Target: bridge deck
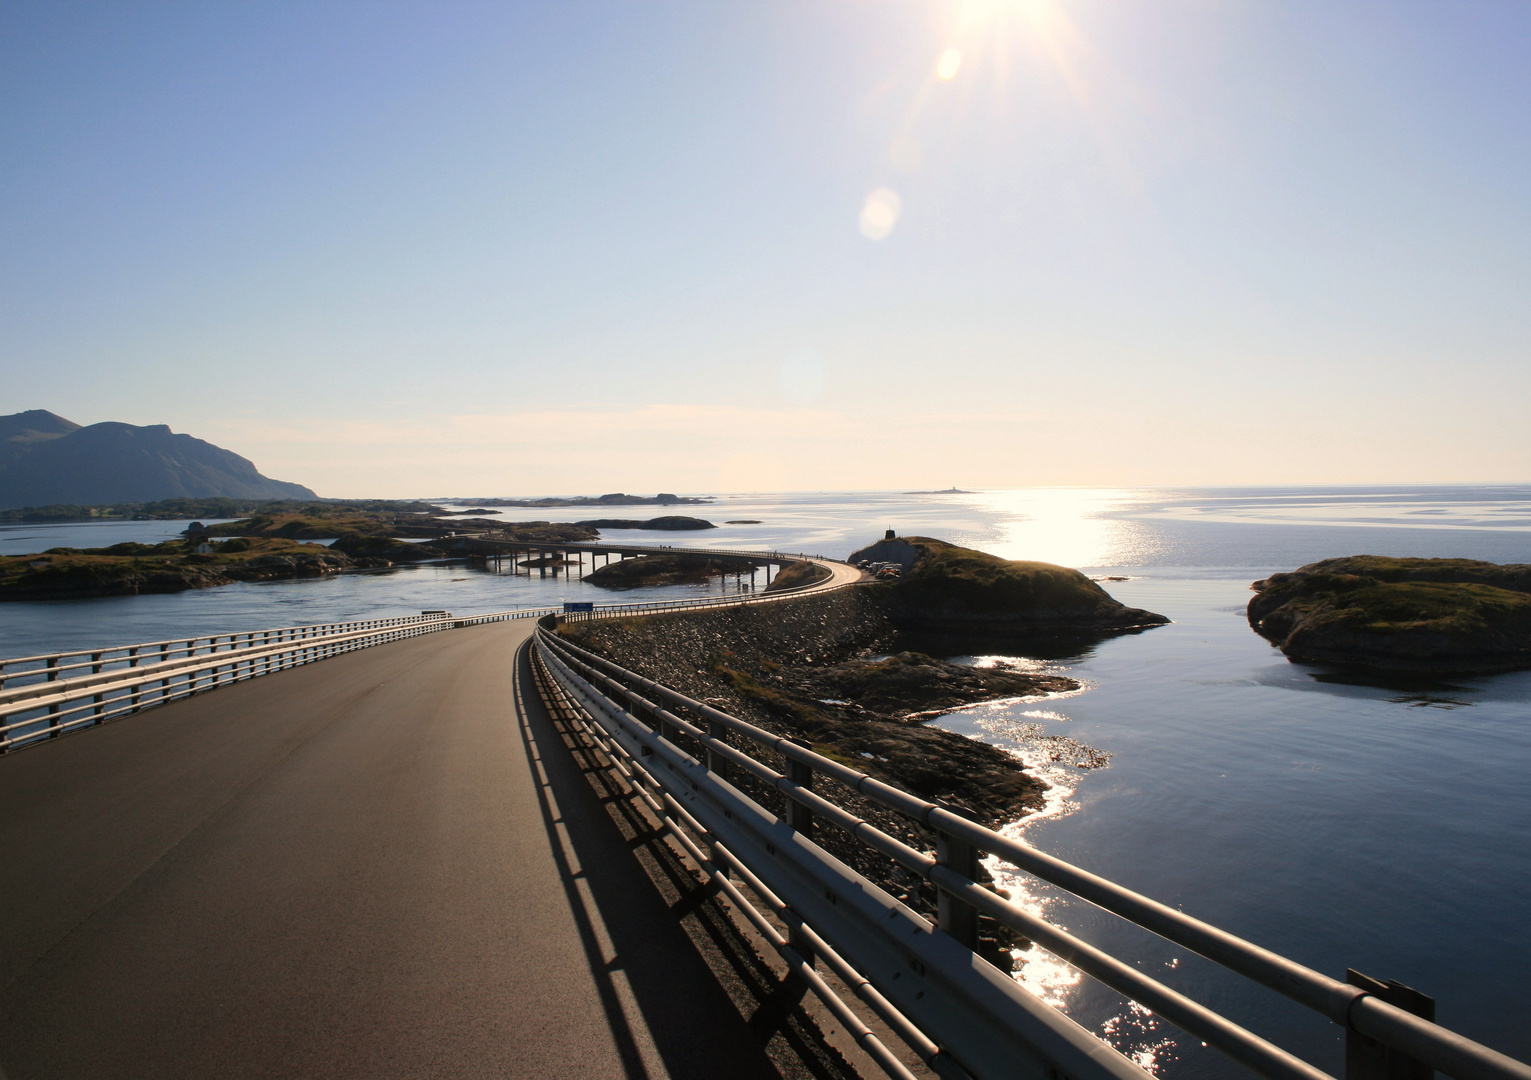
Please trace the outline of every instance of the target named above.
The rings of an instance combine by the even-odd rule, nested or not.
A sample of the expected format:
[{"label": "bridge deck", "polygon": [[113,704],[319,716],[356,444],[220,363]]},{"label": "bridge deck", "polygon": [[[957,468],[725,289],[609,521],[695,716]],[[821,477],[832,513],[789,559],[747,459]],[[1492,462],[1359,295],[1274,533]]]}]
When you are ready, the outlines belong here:
[{"label": "bridge deck", "polygon": [[511,653],[532,629],[529,620],[430,635],[244,683],[0,760],[0,1077],[464,1077],[779,1076],[579,773]]}]

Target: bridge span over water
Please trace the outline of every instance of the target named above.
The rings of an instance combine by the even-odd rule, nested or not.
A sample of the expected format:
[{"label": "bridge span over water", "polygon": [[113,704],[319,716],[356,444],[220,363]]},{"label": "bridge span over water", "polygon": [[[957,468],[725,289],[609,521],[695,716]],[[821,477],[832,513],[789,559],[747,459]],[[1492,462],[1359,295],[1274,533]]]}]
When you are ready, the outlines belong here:
[{"label": "bridge span over water", "polygon": [[[556,633],[556,612],[532,610],[273,629],[0,662],[0,752],[0,812],[0,1076],[31,1077],[754,1077],[1145,1078],[1142,1069],[980,958],[981,919],[1007,925],[1228,1056],[1233,1072],[1305,1080],[1331,1075],[997,895],[977,878],[977,858],[988,852],[1308,1007],[1346,1032],[1346,1078],[1422,1077],[1431,1067],[1464,1079],[1531,1080],[1531,1069],[1429,1022],[1428,1000],[1385,982],[1324,976],[577,648]],[[855,844],[925,886],[898,898],[833,854]],[[798,592],[705,600],[689,606],[770,605],[855,584],[860,572],[828,561],[830,579]],[[929,845],[909,844],[867,819],[870,807],[901,816]],[[604,605],[595,618],[674,605]]]},{"label": "bridge span over water", "polygon": [[583,574],[587,555],[592,566],[609,564],[613,556],[624,558],[654,555],[679,555],[711,561],[724,568],[731,567],[736,577],[748,576],[754,585],[757,570],[762,571],[765,585],[770,586],[773,572],[793,562],[815,561],[832,571],[830,584],[845,583],[854,572],[843,563],[817,555],[762,550],[623,543],[602,540],[570,542],[515,540],[493,532],[454,534],[432,542],[451,553],[491,559],[509,559],[546,563],[539,568],[544,575],[548,572],[558,573],[562,564],[573,563],[578,569],[566,573]]}]

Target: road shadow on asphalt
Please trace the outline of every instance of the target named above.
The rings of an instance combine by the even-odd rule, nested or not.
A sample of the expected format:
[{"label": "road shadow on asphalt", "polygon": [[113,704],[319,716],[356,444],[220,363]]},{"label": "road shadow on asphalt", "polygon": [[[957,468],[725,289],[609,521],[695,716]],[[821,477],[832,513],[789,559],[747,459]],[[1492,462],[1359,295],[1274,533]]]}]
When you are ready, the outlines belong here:
[{"label": "road shadow on asphalt", "polygon": [[635,803],[635,792],[617,775],[601,750],[571,720],[549,714],[538,692],[527,644],[516,655],[515,689],[522,736],[548,837],[627,1078],[788,1078],[810,1080],[856,1080],[858,1073],[824,1038],[804,1006],[805,987],[798,979],[777,975],[714,898],[715,889],[701,884]]}]

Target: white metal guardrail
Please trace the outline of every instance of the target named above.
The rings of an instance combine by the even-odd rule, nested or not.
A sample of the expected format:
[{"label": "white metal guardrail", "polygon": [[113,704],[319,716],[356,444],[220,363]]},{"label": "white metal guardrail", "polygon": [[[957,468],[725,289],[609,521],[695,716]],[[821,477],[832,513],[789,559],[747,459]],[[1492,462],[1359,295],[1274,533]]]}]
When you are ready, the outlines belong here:
[{"label": "white metal guardrail", "polygon": [[[1463,1080],[1531,1080],[1531,1068],[1383,1000],[1381,983],[1366,989],[1330,978],[750,724],[631,672],[556,636],[546,620],[536,634],[535,664],[558,708],[585,726],[692,856],[892,1077],[910,1077],[906,1068],[829,988],[814,965],[822,960],[937,1074],[955,1080],[1024,1076],[1142,1080],[1140,1068],[982,959],[976,952],[979,913],[1024,935],[1091,976],[1263,1076],[1291,1080],[1322,1080],[1327,1074],[1104,952],[1032,915],[977,880],[978,857],[985,852],[1301,1003],[1344,1027],[1376,1069],[1347,1072],[1353,1079],[1427,1075],[1432,1068]],[[551,607],[540,607],[458,617],[445,613],[186,638],[0,660],[0,752],[228,684],[375,645],[456,627],[555,614]],[[933,920],[902,902],[813,841],[821,822],[936,889]],[[602,605],[578,618],[607,618],[772,602],[848,587],[832,580],[772,593]],[[917,850],[814,790],[819,775],[926,828],[934,838],[935,852]],[[729,778],[749,787],[775,789],[784,799],[779,815],[750,796]],[[735,876],[789,929],[783,934],[740,892]],[[747,557],[780,553],[716,552]],[[828,565],[820,556],[790,556]]]},{"label": "white metal guardrail", "polygon": [[0,661],[0,755],[25,744],[47,739],[215,688],[360,649],[459,626],[545,615],[552,609],[543,607],[460,617],[441,611],[414,616],[284,628],[141,643],[134,645],[48,654]]},{"label": "white metal guardrail", "polygon": [[[787,936],[771,928],[767,936],[814,989],[813,956],[821,956],[940,1076],[1120,1078],[1146,1076],[1138,1066],[1032,995],[976,953],[979,912],[1027,937],[1092,977],[1262,1076],[1292,1080],[1322,1080],[1329,1075],[1115,957],[1029,913],[974,878],[985,852],[1313,1009],[1346,1029],[1350,1077],[1428,1076],[1431,1068],[1463,1080],[1531,1080],[1531,1068],[1383,1000],[1377,993],[1338,981],[1040,851],[636,674],[565,640],[544,619],[536,636],[536,655],[564,705],[619,765],[702,869],[765,931],[770,926],[729,878],[740,877],[789,928]],[[937,890],[935,918],[929,919],[835,857],[813,839],[818,825],[831,827]],[[822,777],[929,830],[936,851],[917,850],[815,790],[814,777]],[[842,1020],[892,1076],[909,1075],[854,1015]],[[739,786],[781,793],[784,806],[773,813]]]},{"label": "white metal guardrail", "polygon": [[[542,606],[462,617],[439,611],[410,616],[188,637],[0,660],[0,753],[229,684],[352,651],[454,627],[547,615],[556,608]],[[670,601],[646,601],[600,605],[578,617],[609,618],[774,601],[843,587],[823,582],[776,591]],[[789,556],[789,560],[831,561],[811,556]]]}]

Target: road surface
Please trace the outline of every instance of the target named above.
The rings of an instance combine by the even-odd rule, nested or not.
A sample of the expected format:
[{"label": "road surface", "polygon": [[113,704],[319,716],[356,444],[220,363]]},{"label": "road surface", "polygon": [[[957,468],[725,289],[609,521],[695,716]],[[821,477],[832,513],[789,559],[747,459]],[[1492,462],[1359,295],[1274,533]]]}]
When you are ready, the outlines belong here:
[{"label": "road surface", "polygon": [[519,648],[533,628],[528,620],[431,634],[236,685],[0,758],[0,1075],[6,1078],[443,1077],[768,1077],[779,1073],[680,927],[552,730]]}]

